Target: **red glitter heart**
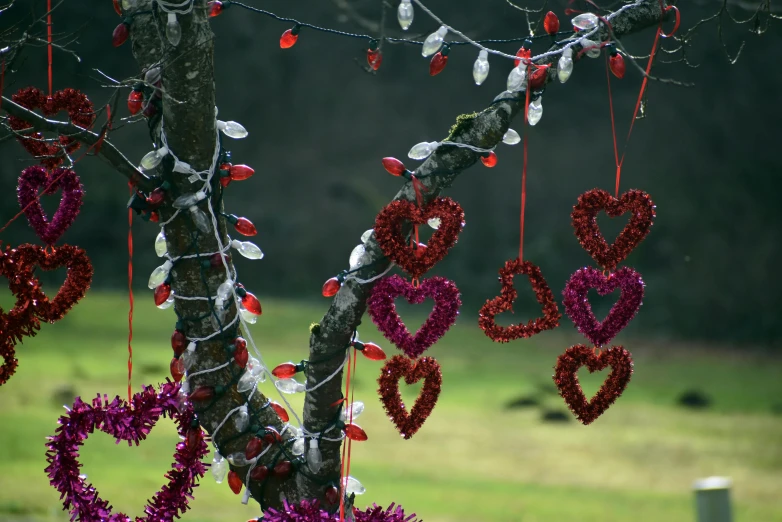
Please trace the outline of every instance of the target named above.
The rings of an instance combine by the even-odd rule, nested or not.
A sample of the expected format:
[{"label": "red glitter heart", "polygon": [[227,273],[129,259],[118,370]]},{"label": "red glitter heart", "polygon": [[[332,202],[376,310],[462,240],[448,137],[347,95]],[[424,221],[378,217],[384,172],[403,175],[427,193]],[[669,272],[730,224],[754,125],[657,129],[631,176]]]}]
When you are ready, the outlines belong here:
[{"label": "red glitter heart", "polygon": [[[569,348],[558,358],[553,378],[561,395],[581,423],[587,425],[597,419],[622,394],[630,380],[633,370],[633,363],[629,352],[620,346],[615,346],[598,354],[591,348],[584,345],[576,345]],[[586,366],[591,373],[602,370],[609,366],[613,369],[595,396],[588,403],[578,380],[577,373],[581,366]]]},{"label": "red glitter heart", "polygon": [[[613,271],[649,233],[655,217],[655,206],[648,194],[639,190],[630,190],[617,199],[602,189],[593,189],[580,195],[571,215],[572,225],[581,245],[604,270]],[[627,212],[633,213],[631,219],[612,245],[608,245],[597,224],[597,215],[603,209],[611,217],[617,217]]]},{"label": "red glitter heart", "polygon": [[[540,268],[528,261],[523,262],[517,258],[506,262],[504,267],[499,270],[500,280],[502,287],[500,295],[491,300],[487,300],[479,312],[479,325],[486,335],[494,341],[504,343],[512,340],[529,337],[538,333],[558,327],[561,316],[552,292],[541,272]],[[529,321],[525,324],[521,324],[504,327],[496,324],[495,316],[503,312],[511,310],[513,303],[517,297],[517,292],[513,285],[513,277],[520,274],[527,275],[537,298],[543,309],[543,316]]]},{"label": "red glitter heart", "polygon": [[[449,249],[455,244],[463,225],[464,213],[460,205],[451,199],[443,197],[435,199],[421,208],[411,202],[400,200],[394,201],[381,210],[376,219],[374,230],[376,240],[386,256],[414,278],[420,277],[446,256]],[[422,225],[432,218],[439,218],[441,223],[430,239],[423,254],[416,255],[416,251],[403,236],[402,227],[405,220],[414,225]]]},{"label": "red glitter heart", "polygon": [[36,265],[47,271],[56,269],[64,266],[68,269],[66,279],[54,299],[50,301],[36,281],[36,286],[34,306],[36,315],[42,320],[53,323],[59,320],[83,297],[90,286],[92,280],[93,268],[89,259],[83,249],[69,245],[60,246],[50,252],[37,245],[25,244],[17,247],[15,258],[21,265],[32,268]]},{"label": "red glitter heart", "polygon": [[[402,436],[406,439],[410,439],[421,427],[432,411],[439,397],[442,381],[442,375],[439,363],[433,357],[426,357],[416,360],[412,360],[400,355],[396,355],[387,362],[381,371],[381,375],[378,381],[379,385],[379,392],[384,408]],[[409,386],[424,378],[424,384],[412,410],[408,413],[403,403],[399,390],[399,380],[403,377]]]},{"label": "red glitter heart", "polygon": [[[40,109],[44,116],[49,117],[54,115],[61,111],[67,111],[72,123],[82,128],[88,128],[92,125],[95,116],[93,106],[88,97],[76,89],[68,88],[55,92],[51,97],[47,97],[43,92],[33,86],[20,89],[11,99],[18,104],[30,110]],[[27,151],[36,158],[41,158],[41,163],[49,169],[53,169],[62,164],[65,154],[71,154],[80,147],[80,143],[67,136],[58,136],[59,143],[46,143],[41,133],[36,132],[23,136],[16,136]],[[30,128],[32,124],[11,115],[8,119],[10,127],[17,132]]]}]

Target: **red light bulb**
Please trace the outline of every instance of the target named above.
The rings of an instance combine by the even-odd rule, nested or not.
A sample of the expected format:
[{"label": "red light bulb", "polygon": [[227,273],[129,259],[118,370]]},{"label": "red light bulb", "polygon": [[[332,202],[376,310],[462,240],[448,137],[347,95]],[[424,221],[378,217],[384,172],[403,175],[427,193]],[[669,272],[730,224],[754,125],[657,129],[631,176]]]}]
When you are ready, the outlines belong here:
[{"label": "red light bulb", "polygon": [[234,346],[236,350],[246,349],[247,343],[245,339],[241,337],[237,337],[234,341]]},{"label": "red light bulb", "polygon": [[201,402],[211,400],[215,395],[215,391],[213,387],[199,387],[193,392],[189,395],[188,399],[192,402]]},{"label": "red light bulb", "polygon": [[120,0],[113,0],[113,6],[116,13],[120,16],[122,16],[122,11],[121,9]]},{"label": "red light bulb", "polygon": [[531,51],[522,46],[517,52],[516,55],[519,58],[514,61],[515,66],[518,67],[522,60],[522,59],[529,60],[531,57]]},{"label": "red light bulb", "polygon": [[285,379],[293,377],[298,371],[297,369],[297,365],[291,362],[283,363],[277,366],[272,370],[272,374],[276,377],[280,379]]},{"label": "red light bulb", "polygon": [[286,30],[282,35],[280,39],[280,48],[285,49],[290,48],[296,44],[298,37],[298,27],[294,27],[294,28]]},{"label": "red light bulb", "polygon": [[277,413],[280,418],[284,423],[289,421],[289,415],[286,409],[281,405],[275,402],[271,402],[270,407]]},{"label": "red light bulb", "polygon": [[547,77],[548,67],[542,67],[538,68],[532,67],[533,71],[529,74],[529,87],[533,90],[539,89],[545,84]]},{"label": "red light bulb", "polygon": [[448,55],[442,53],[442,51],[435,54],[432,58],[430,62],[429,69],[430,76],[434,76],[442,72],[447,64],[448,59]]},{"label": "red light bulb", "polygon": [[185,440],[186,448],[192,451],[197,447],[201,439],[201,428],[192,428],[187,431]]},{"label": "red light bulb", "polygon": [[[221,267],[223,266],[222,257],[221,253],[216,253],[209,257],[209,263],[212,268],[216,268]],[[231,255],[225,254],[226,258],[229,259]]]},{"label": "red light bulb", "polygon": [[155,288],[154,295],[154,301],[156,306],[162,305],[169,297],[171,293],[171,287],[169,283],[164,283]]},{"label": "red light bulb", "polygon": [[325,282],[322,288],[322,295],[325,297],[332,297],[337,294],[341,287],[341,284],[338,278],[334,277],[335,278],[331,278]]},{"label": "red light bulb", "polygon": [[170,365],[170,371],[173,378],[175,382],[180,382],[184,376],[185,370],[184,361],[180,358],[172,358]]},{"label": "red light bulb", "polygon": [[391,174],[395,176],[402,176],[407,170],[404,165],[401,161],[395,158],[391,157],[386,157],[382,159],[382,163],[385,169]]},{"label": "red light bulb", "polygon": [[248,461],[258,456],[262,452],[263,446],[263,441],[257,437],[253,437],[247,444],[245,450],[245,456]]},{"label": "red light bulb", "polygon": [[560,23],[558,18],[556,14],[550,11],[544,16],[544,29],[548,34],[553,36],[559,31],[560,27]]},{"label": "red light bulb", "polygon": [[367,60],[368,64],[373,70],[377,71],[382,63],[383,57],[382,53],[378,49],[372,50],[371,48],[367,50]]},{"label": "red light bulb", "polygon": [[492,151],[490,151],[487,156],[483,156],[481,157],[481,161],[485,166],[489,168],[493,168],[497,163],[497,155]]},{"label": "red light bulb", "polygon": [[220,0],[215,0],[208,3],[209,11],[209,18],[218,16],[222,13],[223,9],[223,4]]},{"label": "red light bulb", "polygon": [[254,175],[255,171],[250,167],[246,165],[234,165],[230,167],[229,172],[230,179],[233,181],[238,181],[245,180],[249,178]]},{"label": "red light bulb", "polygon": [[250,474],[250,478],[255,481],[262,482],[267,478],[268,474],[268,468],[263,465],[262,466],[258,466],[253,469]]},{"label": "red light bulb", "polygon": [[146,199],[148,206],[154,209],[158,207],[163,204],[166,195],[166,191],[161,187],[156,187],[150,194]]},{"label": "red light bulb", "polygon": [[236,348],[234,352],[234,359],[237,364],[240,368],[245,368],[248,362],[249,356],[248,350],[243,345],[242,347]]},{"label": "red light bulb", "polygon": [[617,78],[622,79],[624,76],[626,71],[626,67],[623,56],[619,53],[615,53],[610,56],[609,61],[609,66],[611,71]]},{"label": "red light bulb", "polygon": [[246,218],[242,217],[236,219],[234,226],[236,231],[245,236],[251,237],[256,235],[257,231],[253,223]]},{"label": "red light bulb", "polygon": [[364,356],[371,360],[376,361],[385,360],[386,356],[385,352],[377,345],[373,343],[369,342],[367,343],[363,343],[363,350],[360,351]]},{"label": "red light bulb", "polygon": [[333,486],[327,488],[324,495],[325,499],[329,504],[333,505],[339,502],[339,492],[337,488]]},{"label": "red light bulb", "polygon": [[132,90],[128,97],[127,103],[128,109],[131,115],[135,115],[139,113],[143,106],[143,91]]},{"label": "red light bulb", "polygon": [[151,222],[155,222],[155,223],[159,222],[159,214],[156,212],[154,211],[150,213],[150,217],[149,218]]},{"label": "red light bulb", "polygon": [[282,442],[282,438],[280,434],[276,429],[271,426],[268,426],[265,428],[266,432],[263,436],[263,441],[270,445],[277,443]]},{"label": "red light bulb", "polygon": [[365,431],[359,426],[351,423],[346,425],[344,429],[346,436],[350,439],[354,441],[367,441],[368,437]]},{"label": "red light bulb", "polygon": [[177,329],[173,333],[171,337],[171,346],[174,352],[177,356],[181,355],[184,351],[187,344],[187,340],[183,332]]},{"label": "red light bulb", "polygon": [[423,256],[426,251],[427,247],[427,245],[423,243],[418,243],[414,251],[415,258],[419,258]]},{"label": "red light bulb", "polygon": [[260,303],[256,296],[250,292],[246,292],[244,296],[241,298],[241,302],[245,309],[251,313],[258,316],[262,315],[262,308]]},{"label": "red light bulb", "polygon": [[273,473],[275,477],[281,478],[285,478],[289,476],[292,471],[292,463],[286,460],[278,463],[273,469]]},{"label": "red light bulb", "polygon": [[234,493],[238,495],[242,490],[243,484],[242,480],[237,473],[231,470],[228,474],[228,483],[231,489]]},{"label": "red light bulb", "polygon": [[126,22],[121,22],[114,30],[112,36],[112,43],[114,47],[118,47],[125,43],[129,36],[129,26]]}]

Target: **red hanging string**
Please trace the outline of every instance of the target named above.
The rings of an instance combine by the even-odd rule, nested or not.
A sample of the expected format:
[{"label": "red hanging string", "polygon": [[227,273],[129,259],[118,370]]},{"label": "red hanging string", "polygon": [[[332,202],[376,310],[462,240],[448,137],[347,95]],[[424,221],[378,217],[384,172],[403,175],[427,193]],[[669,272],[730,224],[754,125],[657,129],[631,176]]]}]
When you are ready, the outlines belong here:
[{"label": "red hanging string", "polygon": [[[347,445],[347,457],[346,468],[344,477],[345,484],[347,484],[347,479],[350,475],[352,440],[348,438]],[[353,394],[354,395],[355,386],[352,386],[350,392],[350,404],[349,402],[350,412],[349,423],[353,423],[353,413],[352,406],[354,402]],[[357,357],[357,351],[354,350],[352,377],[355,378]],[[344,504],[341,510],[341,518],[340,522],[344,522]]]},{"label": "red hanging string", "polygon": [[52,33],[52,15],[51,13],[52,9],[51,0],[47,0],[47,33],[48,67],[48,87],[49,97],[52,97],[53,87],[53,71],[52,66],[53,62]]},{"label": "red hanging string", "polygon": [[[132,405],[132,387],[131,383],[133,363],[132,362],[133,315],[134,309],[134,299],[132,286],[133,272],[133,266],[132,262],[133,252],[133,239],[132,232],[133,210],[128,208],[128,281],[129,301],[128,324],[129,328],[128,339],[128,403]],[[132,183],[128,183],[130,195],[134,194],[134,188]]]},{"label": "red hanging string", "polygon": [[[346,460],[346,452],[350,442],[349,438],[345,437],[342,449],[340,476],[340,522],[344,522],[344,510],[345,506],[344,502],[345,498],[346,480],[345,468]],[[346,380],[345,401],[349,395],[351,386],[351,365],[348,359]]]},{"label": "red hanging string", "polygon": [[[526,198],[526,184],[527,172],[528,150],[528,138],[527,134],[528,112],[530,101],[530,95],[529,74],[526,74],[527,84],[524,113],[523,141],[523,169],[522,176],[521,199],[520,226],[519,261],[523,261],[523,250],[524,236],[525,220]],[[529,73],[529,66],[526,71]]]}]

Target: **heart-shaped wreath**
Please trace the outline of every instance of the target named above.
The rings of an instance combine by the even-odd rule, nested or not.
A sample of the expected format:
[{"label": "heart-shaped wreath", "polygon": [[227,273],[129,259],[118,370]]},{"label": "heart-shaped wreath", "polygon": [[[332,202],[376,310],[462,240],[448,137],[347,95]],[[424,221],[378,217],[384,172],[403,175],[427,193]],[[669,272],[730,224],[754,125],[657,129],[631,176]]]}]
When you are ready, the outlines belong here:
[{"label": "heart-shaped wreath", "polygon": [[[78,214],[82,204],[83,188],[77,175],[71,169],[57,168],[50,175],[43,166],[36,165],[24,169],[19,179],[17,193],[19,204],[24,211],[31,226],[40,239],[48,245],[54,244],[73,222]],[[38,195],[38,190],[45,187],[45,194],[54,194],[58,189],[62,190],[60,205],[50,221],[42,207]]]},{"label": "heart-shaped wreath", "polygon": [[[442,382],[442,375],[440,366],[434,358],[426,357],[416,360],[412,360],[400,355],[395,355],[382,368],[379,380],[379,392],[384,408],[402,436],[406,439],[410,439],[421,427],[432,411],[438,399]],[[418,397],[409,414],[404,405],[399,390],[399,381],[403,377],[409,386],[424,378],[424,384]]]}]

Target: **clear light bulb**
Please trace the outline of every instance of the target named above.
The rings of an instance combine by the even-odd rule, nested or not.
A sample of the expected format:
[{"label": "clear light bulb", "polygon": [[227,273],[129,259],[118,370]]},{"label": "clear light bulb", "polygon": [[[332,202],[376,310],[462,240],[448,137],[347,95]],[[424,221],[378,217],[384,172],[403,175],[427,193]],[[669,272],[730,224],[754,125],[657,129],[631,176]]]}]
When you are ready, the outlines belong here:
[{"label": "clear light bulb", "polygon": [[591,58],[599,58],[601,54],[600,44],[588,39],[581,39],[580,43],[587,56]]},{"label": "clear light bulb", "polygon": [[557,71],[558,78],[561,83],[565,83],[570,77],[572,73],[574,66],[572,58],[572,48],[568,46],[564,51],[558,62],[558,66]]},{"label": "clear light bulb", "polygon": [[154,246],[157,257],[163,257],[167,252],[167,247],[165,235],[162,227],[155,240]]},{"label": "clear light bulb", "polygon": [[319,448],[317,439],[311,439],[309,445],[306,458],[309,467],[312,472],[317,474],[322,467],[323,461],[321,452]]},{"label": "clear light bulb", "polygon": [[170,44],[175,47],[180,43],[182,35],[181,26],[178,21],[175,13],[168,13],[167,18],[166,33],[166,37]]},{"label": "clear light bulb", "polygon": [[239,432],[244,432],[249,425],[249,414],[246,404],[241,406],[235,414],[233,419],[235,428]]},{"label": "clear light bulb", "polygon": [[234,282],[230,279],[225,281],[218,287],[217,292],[217,299],[221,300],[224,302],[228,300],[233,294]]},{"label": "clear light bulb", "polygon": [[507,83],[507,91],[512,92],[517,92],[526,90],[526,67],[523,63],[512,70],[508,76]]},{"label": "clear light bulb", "polygon": [[184,366],[187,371],[190,371],[193,366],[195,362],[195,356],[196,342],[191,341],[185,351],[181,356]]},{"label": "clear light bulb", "polygon": [[264,258],[264,254],[258,246],[253,243],[248,241],[231,240],[231,247],[237,250],[243,257],[254,260],[259,260]]},{"label": "clear light bulb", "polygon": [[431,56],[438,52],[442,46],[443,42],[448,30],[446,26],[442,25],[438,30],[427,37],[422,47],[422,56],[427,57]]},{"label": "clear light bulb", "polygon": [[427,224],[433,229],[438,230],[441,224],[441,219],[438,217],[434,217],[436,218],[431,218],[427,220]]},{"label": "clear light bulb", "polygon": [[351,476],[343,477],[343,483],[345,486],[345,491],[348,496],[352,494],[360,495],[365,493],[366,489],[358,480]]},{"label": "clear light bulb", "polygon": [[473,77],[476,85],[481,85],[485,81],[488,76],[490,69],[490,65],[488,61],[488,51],[484,50],[481,50],[478,57],[474,63],[473,70]]},{"label": "clear light bulb", "polygon": [[234,139],[240,139],[244,138],[248,135],[248,131],[240,124],[231,120],[226,122],[217,120],[217,128],[221,131],[227,136]]},{"label": "clear light bulb", "polygon": [[440,143],[438,142],[422,142],[413,146],[408,153],[408,157],[415,160],[424,160],[429,156],[439,147]]},{"label": "clear light bulb", "polygon": [[239,380],[237,386],[237,392],[243,393],[251,391],[257,384],[257,379],[250,371],[245,372]]},{"label": "clear light bulb", "polygon": [[349,266],[350,270],[354,270],[362,265],[361,259],[364,254],[366,250],[363,243],[356,246],[352,251],[349,257]]},{"label": "clear light bulb", "polygon": [[521,142],[521,138],[517,131],[509,128],[502,138],[503,143],[510,145],[515,145]]},{"label": "clear light bulb", "polygon": [[173,207],[177,209],[184,209],[189,208],[195,205],[201,201],[205,199],[207,194],[204,191],[200,190],[194,193],[182,195],[176,198],[172,204]]},{"label": "clear light bulb", "polygon": [[244,453],[245,452],[237,452],[230,455],[228,455],[227,459],[231,465],[239,467],[245,466],[249,464]]},{"label": "clear light bulb", "polygon": [[275,386],[282,392],[288,394],[293,394],[305,391],[305,386],[294,379],[290,378],[286,379],[281,379],[275,382]]},{"label": "clear light bulb", "polygon": [[249,324],[255,324],[257,321],[257,316],[253,314],[244,308],[240,306],[239,311],[241,317],[243,321]]},{"label": "clear light bulb", "polygon": [[348,422],[351,418],[351,412],[353,421],[354,420],[359,417],[366,407],[362,401],[356,401],[351,404],[349,409],[343,408],[340,413],[340,420],[344,422]]},{"label": "clear light bulb", "polygon": [[360,239],[362,243],[366,244],[373,232],[373,229],[369,229],[363,233]]},{"label": "clear light bulb", "polygon": [[140,164],[141,168],[145,170],[151,170],[156,168],[161,162],[163,157],[168,154],[168,149],[165,147],[161,147],[157,149],[149,152],[142,158]]},{"label": "clear light bulb", "polygon": [[249,372],[255,377],[260,377],[264,379],[259,382],[265,382],[265,374],[264,367],[259,360],[251,356],[250,356],[246,367],[248,372]]},{"label": "clear light bulb", "polygon": [[121,2],[122,10],[125,11],[129,10],[133,7],[135,2],[132,0],[122,0]]},{"label": "clear light bulb", "polygon": [[593,29],[597,26],[599,22],[599,18],[595,14],[591,13],[583,13],[578,15],[571,20],[571,24],[578,30],[587,31]]},{"label": "clear light bulb", "polygon": [[195,206],[189,208],[191,216],[197,229],[204,234],[208,234],[211,230],[210,221],[206,213],[202,210]]},{"label": "clear light bulb", "polygon": [[174,292],[172,289],[171,293],[166,301],[157,306],[159,309],[164,310],[170,308],[174,303],[175,301]]},{"label": "clear light bulb", "polygon": [[148,284],[148,288],[153,290],[165,281],[169,274],[173,264],[170,260],[166,260],[164,264],[156,268],[152,273],[149,279]]},{"label": "clear light bulb", "polygon": [[406,31],[411,25],[413,21],[414,17],[414,11],[413,6],[410,0],[401,0],[397,13],[398,21],[402,30]]},{"label": "clear light bulb", "polygon": [[529,103],[528,118],[528,122],[530,126],[536,125],[540,120],[542,116],[543,110],[542,103],[542,97],[541,97]]},{"label": "clear light bulb", "polygon": [[211,472],[216,483],[218,484],[222,483],[227,473],[228,469],[228,462],[219,453],[215,453],[211,466]]},{"label": "clear light bulb", "polygon": [[306,447],[304,438],[297,438],[294,442],[291,447],[291,452],[295,455],[299,456],[304,454]]}]

